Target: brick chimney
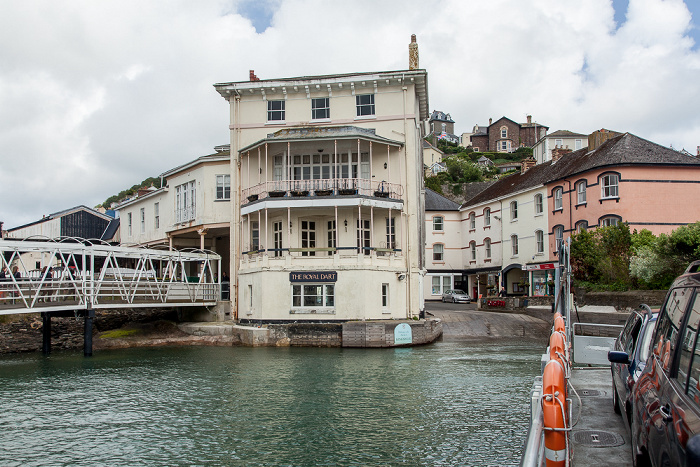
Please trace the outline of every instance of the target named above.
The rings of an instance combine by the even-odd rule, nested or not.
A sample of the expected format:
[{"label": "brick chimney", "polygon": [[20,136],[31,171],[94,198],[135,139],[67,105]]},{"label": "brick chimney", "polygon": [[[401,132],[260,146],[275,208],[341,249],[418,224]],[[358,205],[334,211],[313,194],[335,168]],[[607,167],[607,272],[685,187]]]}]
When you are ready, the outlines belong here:
[{"label": "brick chimney", "polygon": [[621,135],[622,133],[611,131],[606,129],[602,129],[591,133],[588,137],[588,150],[591,151],[596,149],[600,146],[606,141],[613,138]]},{"label": "brick chimney", "polygon": [[142,187],[138,189],[137,193],[137,197],[140,197],[145,195],[149,193],[150,191],[148,187]]},{"label": "brick chimney", "polygon": [[489,118],[489,127],[492,123],[492,118]]},{"label": "brick chimney", "polygon": [[559,160],[562,156],[568,153],[572,152],[572,150],[568,148],[568,145],[566,148],[562,147],[558,147],[552,150],[552,161],[555,162]]},{"label": "brick chimney", "polygon": [[697,146],[697,156],[700,157],[700,146]]},{"label": "brick chimney", "polygon": [[528,169],[535,166],[537,161],[533,158],[526,158],[521,161],[521,173],[525,173]]},{"label": "brick chimney", "polygon": [[530,124],[532,123],[532,117],[531,115],[527,115],[527,123]]},{"label": "brick chimney", "polygon": [[260,79],[255,75],[254,70],[250,70],[249,75],[249,81],[253,82],[256,81],[260,81]]},{"label": "brick chimney", "polygon": [[415,34],[411,34],[411,41],[409,45],[409,70],[414,70],[419,68],[419,58],[418,47]]}]

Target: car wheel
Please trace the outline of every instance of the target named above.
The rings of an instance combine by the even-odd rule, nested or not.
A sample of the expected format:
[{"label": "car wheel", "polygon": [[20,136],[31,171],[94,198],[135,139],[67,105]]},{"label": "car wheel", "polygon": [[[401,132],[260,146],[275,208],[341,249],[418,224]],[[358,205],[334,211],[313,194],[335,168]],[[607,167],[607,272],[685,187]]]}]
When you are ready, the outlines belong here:
[{"label": "car wheel", "polygon": [[445,303],[445,299],[443,296],[441,299],[442,303]]},{"label": "car wheel", "polygon": [[613,381],[613,404],[614,412],[619,415],[621,414],[620,403],[619,395],[618,394]]},{"label": "car wheel", "polygon": [[452,303],[456,303],[456,300],[453,296],[452,301]]},{"label": "car wheel", "polygon": [[631,429],[632,460],[634,467],[651,467],[651,463],[647,453],[644,451],[640,451],[638,447],[638,438],[639,434],[633,429]]}]

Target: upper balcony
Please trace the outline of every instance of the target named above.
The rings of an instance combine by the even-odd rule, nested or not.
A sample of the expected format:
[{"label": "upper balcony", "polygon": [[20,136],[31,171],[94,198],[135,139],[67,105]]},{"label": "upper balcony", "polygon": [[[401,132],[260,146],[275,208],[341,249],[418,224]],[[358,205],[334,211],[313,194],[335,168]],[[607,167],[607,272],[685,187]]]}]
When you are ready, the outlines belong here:
[{"label": "upper balcony", "polygon": [[264,182],[242,190],[242,205],[268,198],[278,199],[283,198],[300,200],[306,198],[325,199],[355,197],[372,197],[398,201],[403,201],[403,188],[402,184],[358,178],[343,178],[339,179],[284,180]]}]

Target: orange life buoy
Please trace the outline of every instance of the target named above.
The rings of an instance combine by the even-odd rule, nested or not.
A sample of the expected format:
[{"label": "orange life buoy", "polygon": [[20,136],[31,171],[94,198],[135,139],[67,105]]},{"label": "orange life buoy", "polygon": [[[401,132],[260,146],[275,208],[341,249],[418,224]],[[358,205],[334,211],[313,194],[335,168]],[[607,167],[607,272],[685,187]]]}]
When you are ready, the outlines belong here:
[{"label": "orange life buoy", "polygon": [[565,332],[565,323],[563,318],[560,314],[559,316],[555,316],[554,321],[554,331],[557,332]]},{"label": "orange life buoy", "polygon": [[542,405],[545,430],[544,434],[546,467],[565,467],[567,454],[567,438],[565,415],[567,409],[565,392],[566,384],[564,368],[558,360],[550,360],[546,365],[543,373],[542,388],[543,394]]},{"label": "orange life buoy", "polygon": [[549,355],[550,360],[557,360],[561,362],[562,366],[566,368],[568,364],[566,361],[567,352],[566,354],[566,343],[563,334],[558,332],[553,332],[550,337],[549,346],[550,350]]}]

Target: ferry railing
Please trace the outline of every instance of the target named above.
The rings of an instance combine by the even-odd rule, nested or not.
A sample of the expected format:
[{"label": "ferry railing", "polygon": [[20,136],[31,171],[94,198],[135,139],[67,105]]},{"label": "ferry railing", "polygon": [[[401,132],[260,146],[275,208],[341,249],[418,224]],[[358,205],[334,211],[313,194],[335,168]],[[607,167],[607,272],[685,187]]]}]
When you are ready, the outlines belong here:
[{"label": "ferry railing", "polygon": [[[218,279],[221,275],[220,255],[202,250],[180,251],[169,251],[130,247],[95,244],[88,240],[71,239],[68,243],[62,240],[36,241],[0,240],[0,270],[6,268],[10,271],[16,266],[24,277],[18,278],[11,275],[0,280],[0,315],[46,311],[106,308],[160,306],[191,306],[214,305],[219,300],[221,287]],[[40,258],[45,268],[38,273],[28,268],[26,263]]]}]

